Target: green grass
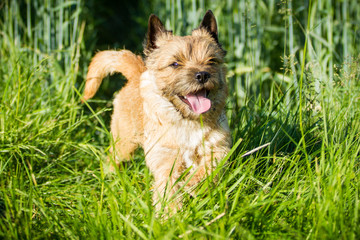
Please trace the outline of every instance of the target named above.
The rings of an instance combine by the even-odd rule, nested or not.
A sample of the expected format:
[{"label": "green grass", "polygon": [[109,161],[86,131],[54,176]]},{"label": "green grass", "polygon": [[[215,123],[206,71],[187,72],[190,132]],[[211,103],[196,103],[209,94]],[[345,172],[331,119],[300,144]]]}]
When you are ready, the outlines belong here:
[{"label": "green grass", "polygon": [[[215,184],[208,179],[199,187],[197,198],[181,192],[185,200],[183,211],[167,218],[157,215],[152,206],[152,177],[145,165],[143,152],[139,149],[132,160],[113,175],[106,176],[104,163],[110,142],[108,130],[112,103],[97,96],[90,103],[91,110],[79,101],[89,60],[94,53],[95,42],[87,42],[96,26],[93,18],[87,16],[91,11],[83,1],[52,0],[8,1],[0,5],[0,201],[0,239],[178,239],[356,239],[360,237],[359,198],[360,176],[359,172],[360,148],[360,48],[360,5],[355,1],[315,0],[305,3],[298,1],[173,1],[153,1],[152,8],[175,33],[187,33],[197,26],[206,9],[212,9],[217,17],[221,42],[227,51],[228,79],[230,93],[227,108],[234,146],[225,166],[217,169],[219,181]],[[148,16],[135,16],[139,21],[146,22]],[[268,143],[265,147],[244,156],[248,152]]]}]

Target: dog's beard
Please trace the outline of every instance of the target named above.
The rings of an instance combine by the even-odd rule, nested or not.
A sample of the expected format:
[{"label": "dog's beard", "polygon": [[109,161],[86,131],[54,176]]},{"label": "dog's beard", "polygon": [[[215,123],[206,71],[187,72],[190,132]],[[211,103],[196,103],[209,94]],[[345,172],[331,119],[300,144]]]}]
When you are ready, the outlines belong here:
[{"label": "dog's beard", "polygon": [[188,118],[194,119],[198,118],[200,114],[204,114],[210,111],[214,107],[212,99],[210,96],[210,91],[216,90],[203,85],[201,85],[191,81],[186,81],[182,80],[178,80],[172,81],[173,84],[162,85],[160,89],[161,89],[163,96],[170,102],[171,102],[177,111],[182,114],[183,117]]},{"label": "dog's beard", "polygon": [[[182,116],[184,118],[190,119],[194,120],[199,118],[200,115],[204,115],[208,116],[209,114],[213,115],[215,109],[216,113],[221,106],[219,106],[218,93],[219,95],[219,87],[215,87],[209,89],[205,87],[197,87],[192,90],[180,91],[182,92],[172,91],[167,88],[163,93],[163,95],[174,107]],[[221,93],[220,97],[224,97]]]},{"label": "dog's beard", "polygon": [[[223,101],[221,101],[217,98],[225,98],[227,94],[223,94],[224,88],[224,79],[220,78],[223,76],[215,71],[211,71],[212,76],[206,83],[202,84],[191,78],[196,73],[188,71],[182,74],[178,74],[175,76],[164,75],[157,71],[157,85],[162,94],[184,118],[193,119],[193,120],[198,119],[201,114],[204,115],[209,116],[210,113],[213,118],[214,109],[216,112],[216,116],[219,109],[223,107]],[[174,79],[170,81],[165,81],[169,79]]]}]

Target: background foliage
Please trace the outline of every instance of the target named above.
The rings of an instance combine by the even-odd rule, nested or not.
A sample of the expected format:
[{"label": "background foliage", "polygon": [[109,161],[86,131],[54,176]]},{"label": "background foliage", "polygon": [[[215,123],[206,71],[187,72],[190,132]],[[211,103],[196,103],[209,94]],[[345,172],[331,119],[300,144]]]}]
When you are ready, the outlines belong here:
[{"label": "background foliage", "polygon": [[[359,86],[360,4],[357,0],[267,1],[234,0],[220,1],[190,0],[182,1],[176,0],[130,1],[30,0],[26,1],[4,0],[0,5],[0,238],[16,239],[21,238],[122,238],[130,239],[207,238],[244,238],[359,239],[359,166],[360,90]],[[89,61],[97,50],[126,48],[141,54],[149,13],[156,13],[175,34],[187,34],[197,27],[206,9],[212,9],[218,22],[220,40],[227,52],[228,80],[230,92],[227,109],[234,145],[226,166],[219,173],[220,181],[216,184],[206,181],[199,187],[198,196],[193,199],[184,192],[185,202],[182,212],[166,218],[153,212],[151,200],[151,175],[145,166],[143,152],[139,150],[132,161],[126,164],[113,176],[106,176],[103,164],[109,144],[108,129],[113,95],[125,82],[121,75],[106,78],[96,96],[87,106],[79,102]]]}]

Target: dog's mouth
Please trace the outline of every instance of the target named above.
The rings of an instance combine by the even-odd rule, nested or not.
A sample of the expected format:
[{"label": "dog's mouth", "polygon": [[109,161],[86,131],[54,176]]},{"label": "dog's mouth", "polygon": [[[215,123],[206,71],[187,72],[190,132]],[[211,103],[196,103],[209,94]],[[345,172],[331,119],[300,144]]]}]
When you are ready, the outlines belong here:
[{"label": "dog's mouth", "polygon": [[203,89],[201,90],[196,92],[190,93],[185,96],[179,96],[182,101],[187,104],[192,111],[198,114],[201,114],[207,112],[211,107],[211,101],[208,97],[209,93],[209,91],[205,89]]}]

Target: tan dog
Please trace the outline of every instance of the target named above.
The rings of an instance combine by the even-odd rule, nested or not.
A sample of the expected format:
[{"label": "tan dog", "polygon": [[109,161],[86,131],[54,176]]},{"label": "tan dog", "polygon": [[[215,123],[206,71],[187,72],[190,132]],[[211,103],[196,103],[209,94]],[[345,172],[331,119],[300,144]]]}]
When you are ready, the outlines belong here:
[{"label": "tan dog", "polygon": [[[144,63],[141,57],[126,50],[116,51],[104,51],[97,53],[90,64],[85,88],[84,99],[86,100],[94,96],[105,75],[121,72],[129,81],[115,97],[111,126],[115,150],[112,150],[117,163],[130,159],[131,155],[138,146],[143,147],[146,155],[146,163],[154,177],[154,203],[160,208],[159,200],[166,196],[172,196],[181,185],[187,182],[186,188],[196,185],[213,170],[216,165],[228,152],[231,145],[231,140],[224,108],[227,95],[227,85],[225,79],[226,71],[223,61],[226,52],[222,49],[218,41],[216,20],[212,12],[207,11],[198,29],[193,30],[192,34],[188,36],[174,36],[171,31],[167,31],[156,15],[150,15],[146,43],[144,52],[145,56]],[[176,181],[183,172],[191,167],[188,178],[175,185]],[[178,201],[173,206],[180,207],[182,202]]]}]

